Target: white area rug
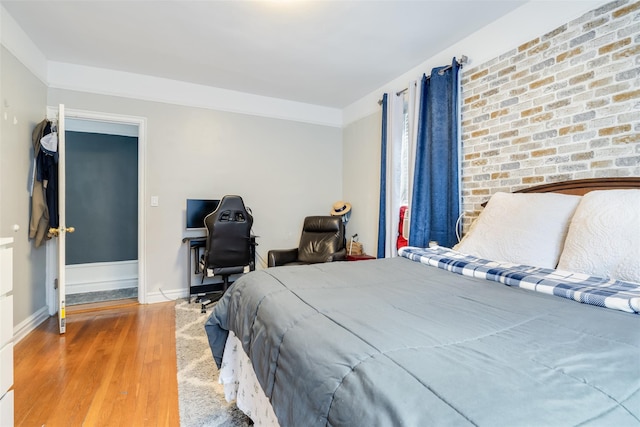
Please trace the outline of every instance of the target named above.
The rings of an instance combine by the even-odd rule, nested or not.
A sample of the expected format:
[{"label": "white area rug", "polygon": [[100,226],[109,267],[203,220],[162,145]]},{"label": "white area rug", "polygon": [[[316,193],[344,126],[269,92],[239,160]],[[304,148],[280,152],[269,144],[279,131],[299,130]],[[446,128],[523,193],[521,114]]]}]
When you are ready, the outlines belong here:
[{"label": "white area rug", "polygon": [[235,403],[227,403],[224,398],[223,386],[218,383],[218,371],[211,353],[204,328],[205,323],[211,311],[211,307],[207,310],[207,314],[200,313],[200,304],[188,304],[187,299],[176,301],[176,342],[180,421],[181,427],[215,427],[219,426],[232,427],[243,427],[252,425],[251,420],[238,410]]}]

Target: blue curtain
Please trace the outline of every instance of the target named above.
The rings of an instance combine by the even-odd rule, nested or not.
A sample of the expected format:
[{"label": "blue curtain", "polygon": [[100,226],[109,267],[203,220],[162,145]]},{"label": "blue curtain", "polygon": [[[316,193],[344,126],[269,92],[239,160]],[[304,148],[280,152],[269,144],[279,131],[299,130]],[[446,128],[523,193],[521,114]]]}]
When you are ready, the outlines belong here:
[{"label": "blue curtain", "polygon": [[459,156],[459,138],[458,84],[459,65],[454,57],[451,66],[434,68],[429,76],[423,76],[421,89],[422,93],[419,117],[414,178],[410,219],[410,227],[409,246],[427,247],[430,241],[437,241],[440,246],[452,247],[457,241],[456,234],[456,223],[460,213]]},{"label": "blue curtain", "polygon": [[388,95],[385,93],[382,98],[382,120],[381,153],[380,193],[379,220],[378,234],[377,257],[380,258],[385,258],[386,223],[386,185],[387,143],[387,121]]}]

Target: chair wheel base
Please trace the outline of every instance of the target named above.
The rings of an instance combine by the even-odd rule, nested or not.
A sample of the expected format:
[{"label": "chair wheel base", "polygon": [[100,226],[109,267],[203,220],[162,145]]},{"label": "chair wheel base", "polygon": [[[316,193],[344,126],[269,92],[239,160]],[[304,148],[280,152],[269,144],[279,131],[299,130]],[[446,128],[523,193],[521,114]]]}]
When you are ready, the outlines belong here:
[{"label": "chair wheel base", "polygon": [[224,292],[217,292],[213,293],[199,296],[194,300],[194,303],[201,304],[201,313],[205,313],[208,306],[216,302],[223,296]]}]

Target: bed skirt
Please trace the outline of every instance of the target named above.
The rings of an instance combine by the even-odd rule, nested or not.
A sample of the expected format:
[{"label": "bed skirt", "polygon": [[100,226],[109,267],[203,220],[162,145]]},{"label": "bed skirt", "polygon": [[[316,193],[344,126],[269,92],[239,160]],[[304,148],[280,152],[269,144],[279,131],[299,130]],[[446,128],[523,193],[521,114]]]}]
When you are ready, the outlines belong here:
[{"label": "bed skirt", "polygon": [[219,375],[219,381],[224,387],[225,399],[229,402],[236,401],[237,407],[251,419],[256,427],[280,427],[269,400],[265,395],[257,379],[250,360],[244,351],[240,342],[233,332],[229,331]]}]

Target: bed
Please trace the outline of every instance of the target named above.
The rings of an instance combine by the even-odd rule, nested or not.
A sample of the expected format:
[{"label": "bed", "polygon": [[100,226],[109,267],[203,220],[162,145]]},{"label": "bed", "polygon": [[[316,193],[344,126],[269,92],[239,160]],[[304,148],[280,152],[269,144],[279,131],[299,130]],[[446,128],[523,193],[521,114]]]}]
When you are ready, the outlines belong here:
[{"label": "bed", "polygon": [[249,273],[235,282],[214,308],[204,327],[227,394],[258,425],[303,426],[390,426],[469,425],[491,426],[640,425],[640,178],[586,179],[494,195],[460,243],[453,248],[404,248],[398,258],[274,268]]}]

